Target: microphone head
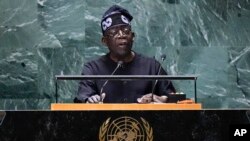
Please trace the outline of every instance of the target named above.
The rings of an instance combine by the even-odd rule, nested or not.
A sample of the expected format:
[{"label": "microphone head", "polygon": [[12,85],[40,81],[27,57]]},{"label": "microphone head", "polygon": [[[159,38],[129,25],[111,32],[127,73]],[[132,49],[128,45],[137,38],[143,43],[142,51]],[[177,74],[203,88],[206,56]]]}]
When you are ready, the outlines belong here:
[{"label": "microphone head", "polygon": [[162,60],[165,60],[166,59],[166,55],[164,54],[162,54],[161,57]]},{"label": "microphone head", "polygon": [[123,63],[123,61],[118,61],[117,64],[119,66],[121,66]]}]

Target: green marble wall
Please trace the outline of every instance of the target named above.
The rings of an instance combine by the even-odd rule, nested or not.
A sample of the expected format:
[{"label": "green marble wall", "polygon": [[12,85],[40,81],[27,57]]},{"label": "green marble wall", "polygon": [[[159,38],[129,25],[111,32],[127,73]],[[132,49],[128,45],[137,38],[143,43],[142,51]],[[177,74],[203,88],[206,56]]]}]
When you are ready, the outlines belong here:
[{"label": "green marble wall", "polygon": [[[134,18],[132,25],[136,35],[134,50],[145,55],[158,58],[163,53],[168,56],[163,66],[170,74],[174,75],[199,74],[197,87],[198,93],[198,101],[202,103],[204,108],[228,109],[229,108],[250,108],[250,4],[249,0],[143,0],[59,0],[0,0],[0,109],[10,110],[41,109],[49,109],[50,103],[55,101],[55,85],[54,76],[60,74],[80,74],[83,64],[88,61],[104,54],[108,51],[100,42],[101,35],[100,24],[100,19],[104,11],[113,4],[117,4],[127,8],[133,14]],[[59,86],[60,102],[71,102],[77,91],[77,81],[60,81]],[[193,83],[190,81],[175,81],[174,83],[177,89],[186,93],[189,97],[193,97]]]}]

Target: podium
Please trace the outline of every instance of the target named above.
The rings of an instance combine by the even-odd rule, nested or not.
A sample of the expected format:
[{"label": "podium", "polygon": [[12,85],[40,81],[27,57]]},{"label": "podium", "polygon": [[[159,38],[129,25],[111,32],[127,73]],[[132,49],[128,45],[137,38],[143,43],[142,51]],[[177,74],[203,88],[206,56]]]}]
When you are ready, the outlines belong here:
[{"label": "podium", "polygon": [[[172,76],[168,75],[56,75],[55,88],[55,102],[57,103],[52,103],[51,106],[51,110],[66,111],[78,110],[83,111],[129,111],[133,111],[152,110],[150,111],[157,110],[201,110],[202,108],[201,104],[197,103],[197,99],[196,82],[198,76],[196,75],[186,75],[188,76],[176,75]],[[58,103],[58,96],[59,98],[58,89],[58,80],[101,80],[99,79],[106,80],[124,80],[128,81],[137,80],[193,80],[194,82],[194,102],[196,103],[166,103],[160,104],[156,103],[144,104],[139,104],[135,103],[131,104],[110,104],[112,103],[106,104],[90,104],[62,103]]]},{"label": "podium", "polygon": [[55,102],[58,103],[58,96],[59,98],[58,89],[58,80],[124,80],[128,81],[137,80],[174,80],[193,80],[194,82],[194,100],[196,104],[197,102],[197,98],[196,81],[198,76],[196,75],[172,75],[174,76],[168,75],[56,75],[55,78],[56,78],[55,85]]},{"label": "podium", "polygon": [[57,103],[52,103],[51,106],[51,110],[62,111],[140,111],[145,110],[145,111],[149,110],[153,111],[151,110],[201,110],[202,108],[201,104],[197,103],[187,104],[178,104],[174,103],[160,104],[156,103],[158,104],[81,104]]}]

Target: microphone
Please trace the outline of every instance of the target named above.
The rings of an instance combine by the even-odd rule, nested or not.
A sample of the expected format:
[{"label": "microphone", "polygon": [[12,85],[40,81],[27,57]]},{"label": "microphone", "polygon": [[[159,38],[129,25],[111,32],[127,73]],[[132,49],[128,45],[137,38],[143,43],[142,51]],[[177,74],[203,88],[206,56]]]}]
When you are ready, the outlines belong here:
[{"label": "microphone", "polygon": [[[160,66],[158,70],[157,75],[159,75],[162,68],[162,64],[166,58],[166,56],[167,55],[163,54],[161,56],[161,61]],[[155,79],[155,82],[153,86],[152,90],[151,94],[152,92],[152,102],[154,102],[154,94],[155,88],[158,82],[158,78],[156,81]]]},{"label": "microphone", "polygon": [[[102,86],[100,92],[101,101],[99,102],[103,103],[103,102],[105,95],[102,94],[103,92],[104,87],[106,86],[109,81],[110,80],[106,80],[104,84]],[[118,68],[122,66],[123,62],[124,61],[118,61],[117,64],[116,68],[114,70],[111,74],[112,76],[118,69]]]}]

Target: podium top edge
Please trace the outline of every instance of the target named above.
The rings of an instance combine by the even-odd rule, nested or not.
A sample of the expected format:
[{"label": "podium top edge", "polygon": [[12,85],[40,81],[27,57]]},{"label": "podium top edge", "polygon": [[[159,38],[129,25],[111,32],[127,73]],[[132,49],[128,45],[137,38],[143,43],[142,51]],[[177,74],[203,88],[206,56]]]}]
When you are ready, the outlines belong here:
[{"label": "podium top edge", "polygon": [[198,77],[198,75],[55,75],[55,78],[58,80],[94,80],[98,79],[99,80],[104,79],[117,80],[122,79],[126,79],[139,80],[137,79],[144,80],[156,79],[163,80],[196,80]]}]

